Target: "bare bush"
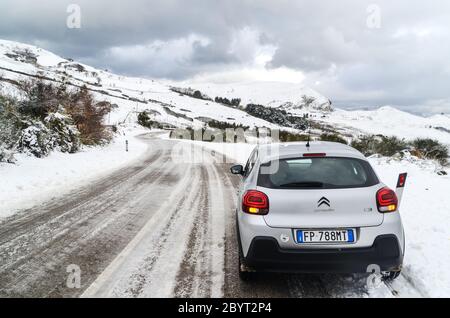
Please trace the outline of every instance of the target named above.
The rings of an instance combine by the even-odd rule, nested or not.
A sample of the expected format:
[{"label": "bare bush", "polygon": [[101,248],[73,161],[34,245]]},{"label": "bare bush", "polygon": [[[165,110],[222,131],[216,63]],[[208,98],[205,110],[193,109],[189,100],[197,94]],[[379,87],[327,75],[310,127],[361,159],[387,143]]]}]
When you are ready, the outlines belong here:
[{"label": "bare bush", "polygon": [[104,143],[110,140],[111,136],[104,123],[104,118],[111,110],[111,104],[108,102],[96,102],[93,96],[88,89],[84,86],[77,92],[70,95],[69,103],[65,108],[72,118],[76,126],[80,133],[81,142],[86,145],[95,145]]}]

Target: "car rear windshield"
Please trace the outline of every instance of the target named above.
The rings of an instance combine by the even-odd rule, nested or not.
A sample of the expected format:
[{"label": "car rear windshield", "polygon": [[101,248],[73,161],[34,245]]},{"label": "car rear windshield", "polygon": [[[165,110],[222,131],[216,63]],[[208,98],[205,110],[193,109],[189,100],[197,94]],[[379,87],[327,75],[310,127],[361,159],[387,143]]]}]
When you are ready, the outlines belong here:
[{"label": "car rear windshield", "polygon": [[300,158],[282,159],[261,165],[258,180],[258,186],[276,189],[329,189],[352,188],[369,187],[378,184],[379,180],[368,162],[355,158],[333,157],[321,157],[319,158]]}]

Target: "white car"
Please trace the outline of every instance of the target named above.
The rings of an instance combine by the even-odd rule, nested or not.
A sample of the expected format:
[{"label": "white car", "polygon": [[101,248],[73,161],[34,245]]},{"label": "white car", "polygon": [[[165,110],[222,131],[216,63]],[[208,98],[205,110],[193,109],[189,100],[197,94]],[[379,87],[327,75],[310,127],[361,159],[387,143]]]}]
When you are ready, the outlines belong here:
[{"label": "white car", "polygon": [[[358,273],[379,270],[386,279],[395,279],[401,271],[405,250],[405,237],[400,214],[398,198],[395,192],[382,183],[370,164],[360,152],[346,145],[326,142],[259,145],[251,155],[246,166],[235,166],[230,169],[233,174],[242,175],[243,179],[239,195],[237,214],[237,221],[240,258],[239,271],[241,279],[248,279],[256,271],[319,273]],[[404,186],[406,175],[402,181]]]}]

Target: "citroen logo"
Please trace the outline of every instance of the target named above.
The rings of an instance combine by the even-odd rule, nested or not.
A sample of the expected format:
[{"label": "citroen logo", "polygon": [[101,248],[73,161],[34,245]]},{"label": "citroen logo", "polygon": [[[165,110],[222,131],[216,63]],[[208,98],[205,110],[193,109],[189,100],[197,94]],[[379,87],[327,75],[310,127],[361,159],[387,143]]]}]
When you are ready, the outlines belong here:
[{"label": "citroen logo", "polygon": [[330,204],[330,199],[329,201],[326,197],[322,197],[318,202],[318,206],[319,208],[324,205],[329,206],[327,207],[331,207]]}]

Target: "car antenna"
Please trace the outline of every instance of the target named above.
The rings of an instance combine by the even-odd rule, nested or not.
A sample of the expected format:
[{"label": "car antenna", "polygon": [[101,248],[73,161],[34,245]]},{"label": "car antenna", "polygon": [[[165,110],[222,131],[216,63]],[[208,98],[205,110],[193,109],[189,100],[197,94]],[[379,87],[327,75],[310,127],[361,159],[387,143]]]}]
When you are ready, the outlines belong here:
[{"label": "car antenna", "polygon": [[307,120],[308,126],[308,140],[306,146],[308,149],[309,150],[311,146],[310,141],[311,143],[311,124],[310,120]]}]

